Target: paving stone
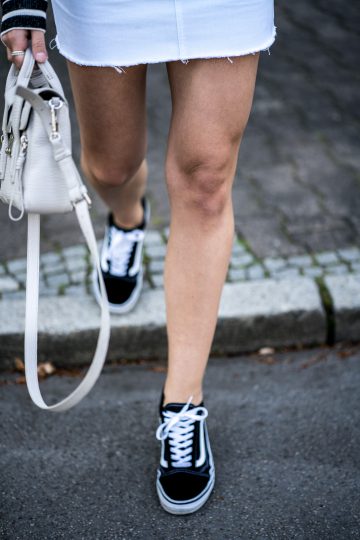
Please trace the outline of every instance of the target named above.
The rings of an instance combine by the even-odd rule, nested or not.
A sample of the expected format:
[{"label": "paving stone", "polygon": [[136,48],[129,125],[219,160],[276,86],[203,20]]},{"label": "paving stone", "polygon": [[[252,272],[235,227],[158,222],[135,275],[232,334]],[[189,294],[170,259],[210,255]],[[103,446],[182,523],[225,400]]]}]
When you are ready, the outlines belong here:
[{"label": "paving stone", "polygon": [[23,272],[26,268],[26,259],[19,259],[15,260],[9,261],[7,263],[8,271],[11,273],[15,275],[19,272]]},{"label": "paving stone", "polygon": [[246,275],[249,280],[255,280],[264,278],[265,274],[264,270],[262,266],[258,264],[251,266],[246,269]]},{"label": "paving stone", "polygon": [[239,243],[237,239],[235,237],[234,242],[232,248],[232,256],[236,256],[245,254],[247,251],[246,247],[243,244]]},{"label": "paving stone", "polygon": [[0,276],[2,276],[6,274],[6,271],[4,266],[0,264]]},{"label": "paving stone", "polygon": [[87,262],[84,257],[78,256],[76,256],[65,260],[65,268],[70,272],[74,272],[86,269],[87,267]]},{"label": "paving stone", "polygon": [[297,255],[302,248],[290,241],[282,223],[281,224],[280,213],[274,210],[270,217],[266,216],[250,216],[245,219],[244,218],[238,219],[238,224],[237,229],[246,239],[252,250],[259,258],[272,257],[276,258],[282,256]]},{"label": "paving stone", "polygon": [[268,258],[270,257],[263,259],[263,262],[267,270],[271,272],[286,268],[287,264],[287,260],[282,258]]},{"label": "paving stone", "polygon": [[39,289],[39,296],[44,297],[56,297],[58,294],[58,287],[52,287],[48,286],[45,284],[40,284]]},{"label": "paving stone", "polygon": [[229,268],[228,272],[228,276],[229,280],[233,282],[245,280],[246,278],[246,273],[245,269],[239,268]]},{"label": "paving stone", "polygon": [[348,274],[349,272],[349,268],[344,264],[340,264],[331,266],[325,268],[325,274],[334,275],[341,275]]},{"label": "paving stone", "polygon": [[335,264],[337,264],[340,262],[336,252],[324,252],[320,253],[316,253],[315,256],[316,261],[321,265],[324,266]]},{"label": "paving stone", "polygon": [[23,290],[17,290],[19,291],[10,292],[6,292],[2,293],[1,298],[3,300],[25,300],[26,294],[27,293]]},{"label": "paving stone", "polygon": [[151,274],[154,273],[156,274],[161,273],[164,271],[164,260],[162,259],[152,259],[149,264],[148,267],[149,270]]},{"label": "paving stone", "polygon": [[163,244],[164,242],[162,237],[159,231],[155,230],[147,230],[145,236],[144,241],[144,245],[148,246],[152,245],[156,245]]},{"label": "paving stone", "polygon": [[166,245],[162,244],[163,245],[155,245],[145,246],[145,251],[148,256],[148,257],[156,259],[163,258],[165,257],[166,253]]},{"label": "paving stone", "polygon": [[155,274],[151,276],[151,278],[155,288],[163,288],[164,286],[164,281],[163,274]]},{"label": "paving stone", "polygon": [[309,267],[313,265],[313,260],[311,256],[307,255],[303,255],[301,256],[297,256],[289,257],[288,260],[289,265],[304,268]]},{"label": "paving stone", "polygon": [[27,276],[26,272],[20,272],[22,273],[17,273],[16,276],[16,280],[19,282],[25,283],[26,281],[26,274]]},{"label": "paving stone", "polygon": [[50,264],[49,266],[44,266],[43,265],[42,270],[45,275],[51,275],[63,273],[66,271],[65,263],[63,261],[59,260],[58,262]]},{"label": "paving stone", "polygon": [[10,292],[11,291],[15,291],[19,289],[19,286],[16,280],[9,276],[1,276],[0,279],[0,293]]},{"label": "paving stone", "polygon": [[338,253],[341,258],[345,261],[349,262],[358,261],[360,262],[360,249],[356,247],[352,248],[342,249],[337,250]]},{"label": "paving stone", "polygon": [[309,268],[304,268],[303,271],[304,275],[310,277],[318,277],[322,276],[324,272],[323,268],[319,267],[307,267]]},{"label": "paving stone", "polygon": [[63,273],[64,274],[59,274],[51,276],[48,276],[46,280],[48,287],[53,288],[58,288],[62,286],[65,286],[69,284],[69,277],[67,274]]},{"label": "paving stone", "polygon": [[360,273],[360,262],[353,262],[352,264],[351,262],[351,267],[352,271]]},{"label": "paving stone", "polygon": [[143,282],[142,292],[152,289],[152,287],[148,279],[144,277]]},{"label": "paving stone", "polygon": [[64,295],[67,296],[75,297],[80,296],[86,296],[88,293],[86,288],[82,285],[70,285],[64,289]]},{"label": "paving stone", "polygon": [[46,267],[58,264],[60,262],[61,258],[60,254],[55,252],[50,252],[42,255],[41,256],[41,264]]},{"label": "paving stone", "polygon": [[83,245],[75,245],[66,248],[62,250],[63,256],[68,259],[69,258],[74,258],[72,257],[78,258],[85,257],[87,253],[87,248]]},{"label": "paving stone", "polygon": [[299,270],[300,269],[294,268],[286,268],[274,272],[270,275],[274,278],[277,279],[281,279],[299,276],[300,275]]},{"label": "paving stone", "polygon": [[72,283],[82,283],[86,281],[87,277],[87,271],[83,270],[81,270],[79,271],[70,273],[70,278]]},{"label": "paving stone", "polygon": [[237,267],[244,267],[254,263],[254,257],[249,253],[243,253],[245,254],[241,254],[234,256],[232,256],[231,259],[230,263],[232,267],[236,268]]},{"label": "paving stone", "polygon": [[332,299],[335,316],[336,341],[346,341],[359,340],[360,332],[360,273],[357,274],[351,274],[340,276],[326,276],[325,281]]}]

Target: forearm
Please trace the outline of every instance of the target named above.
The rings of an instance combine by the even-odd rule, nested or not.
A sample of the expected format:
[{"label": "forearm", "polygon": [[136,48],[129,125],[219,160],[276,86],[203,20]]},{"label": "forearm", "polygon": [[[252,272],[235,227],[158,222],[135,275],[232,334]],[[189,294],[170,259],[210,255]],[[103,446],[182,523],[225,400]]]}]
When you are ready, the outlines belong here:
[{"label": "forearm", "polygon": [[8,32],[14,29],[24,29],[46,31],[46,13],[48,5],[48,0],[1,0],[2,14],[0,32],[0,36],[3,37]]}]

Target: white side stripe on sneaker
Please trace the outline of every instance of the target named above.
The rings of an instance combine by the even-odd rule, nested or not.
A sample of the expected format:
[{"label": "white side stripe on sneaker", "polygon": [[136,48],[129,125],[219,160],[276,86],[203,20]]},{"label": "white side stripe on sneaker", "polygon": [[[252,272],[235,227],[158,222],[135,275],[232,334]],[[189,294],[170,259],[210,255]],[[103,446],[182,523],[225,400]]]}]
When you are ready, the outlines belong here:
[{"label": "white side stripe on sneaker", "polygon": [[137,240],[136,252],[135,253],[134,261],[132,266],[129,270],[129,275],[132,276],[136,275],[139,272],[141,265],[142,246],[144,238],[144,232],[140,230],[137,232],[142,232],[142,236]]}]

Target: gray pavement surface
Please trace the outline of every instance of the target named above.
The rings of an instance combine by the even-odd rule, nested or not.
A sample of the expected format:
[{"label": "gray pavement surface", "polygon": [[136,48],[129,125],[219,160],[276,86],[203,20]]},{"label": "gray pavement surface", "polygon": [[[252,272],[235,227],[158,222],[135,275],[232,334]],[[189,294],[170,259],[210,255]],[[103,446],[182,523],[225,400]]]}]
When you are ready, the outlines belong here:
[{"label": "gray pavement surface", "polygon": [[[360,10],[357,2],[346,3],[346,9],[336,0],[304,0],[300,2],[287,2],[280,0],[275,5],[278,37],[269,54],[262,52],[253,110],[241,148],[238,168],[233,189],[233,197],[237,231],[259,258],[289,256],[359,246],[360,220],[360,184],[358,83],[360,75],[356,68],[360,46],[357,34],[359,26]],[[170,216],[163,171],[163,164],[171,107],[165,64],[149,65],[148,78],[149,175],[148,193],[153,204],[152,227],[161,229],[169,224]],[[82,242],[81,234],[73,216],[43,218],[43,250],[48,251]],[[2,231],[0,261],[22,257],[25,253],[25,221],[15,224],[8,221],[6,206],[0,204],[0,226]],[[61,76],[66,94],[72,105],[72,119],[75,159],[79,161],[79,135],[65,60],[56,49],[49,51],[50,60]],[[95,195],[93,216],[98,236],[102,237],[106,208]],[[9,68],[4,47],[0,47],[0,76],[3,83]],[[46,41],[48,45],[57,34],[50,10]]]},{"label": "gray pavement surface", "polygon": [[[0,536],[5,540],[30,539],[42,540],[71,539],[132,539],[181,540],[189,538],[212,540],[258,539],[347,540],[360,538],[360,349],[336,347],[294,352],[285,351],[266,356],[254,355],[210,360],[205,383],[205,403],[209,411],[208,424],[216,466],[216,483],[214,491],[206,506],[193,515],[180,517],[167,514],[159,506],[154,483],[160,448],[155,436],[159,395],[164,379],[164,365],[158,362],[108,366],[88,397],[70,412],[55,415],[41,411],[32,405],[19,374],[1,373],[1,434],[0,446],[1,480],[1,513]],[[50,377],[41,383],[46,398],[53,401],[68,393],[78,381],[79,374]]]}]

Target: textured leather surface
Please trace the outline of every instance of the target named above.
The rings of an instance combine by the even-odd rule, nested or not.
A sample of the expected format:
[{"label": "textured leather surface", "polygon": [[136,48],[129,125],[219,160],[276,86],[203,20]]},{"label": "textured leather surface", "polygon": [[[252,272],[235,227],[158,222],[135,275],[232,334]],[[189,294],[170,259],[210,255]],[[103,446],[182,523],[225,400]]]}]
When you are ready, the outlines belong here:
[{"label": "textured leather surface", "polygon": [[[3,201],[21,210],[42,214],[71,212],[72,208],[63,174],[54,158],[49,139],[51,116],[48,102],[51,96],[59,96],[63,102],[63,106],[57,111],[58,121],[58,129],[65,145],[71,154],[71,127],[67,100],[65,99],[62,86],[56,74],[48,61],[44,65],[39,64],[41,75],[37,70],[32,78],[30,71],[35,62],[29,47],[26,52],[23,65],[20,70],[17,77],[12,65],[8,75],[5,92],[5,103],[3,123],[4,142],[1,149],[0,168],[0,178],[1,182],[0,197]],[[44,121],[33,107],[31,101],[33,95],[42,100],[42,113],[47,116],[48,131],[44,125]],[[21,146],[20,135],[26,135],[28,142],[25,159],[20,170],[19,152]],[[8,145],[8,138],[11,128],[14,138],[11,155],[6,154],[5,149]],[[27,94],[20,94],[19,89],[27,88]],[[28,88],[29,83],[40,86],[33,89]],[[46,99],[41,98],[42,93]],[[79,176],[78,181],[83,182]]]}]

